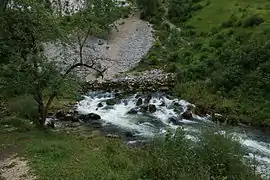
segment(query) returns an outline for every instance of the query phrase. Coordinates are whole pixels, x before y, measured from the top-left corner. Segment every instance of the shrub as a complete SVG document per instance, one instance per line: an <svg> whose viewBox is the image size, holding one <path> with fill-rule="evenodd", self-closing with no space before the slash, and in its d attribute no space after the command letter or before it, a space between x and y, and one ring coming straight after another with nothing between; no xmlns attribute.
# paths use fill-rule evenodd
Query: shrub
<svg viewBox="0 0 270 180"><path fill-rule="evenodd" d="M173 73L177 72L178 71L178 67L174 64L170 64L166 67L165 71L166 69L166 72Z"/></svg>
<svg viewBox="0 0 270 180"><path fill-rule="evenodd" d="M191 10L196 11L197 11L203 8L204 7L200 4L194 4L193 6L192 4Z"/></svg>
<svg viewBox="0 0 270 180"><path fill-rule="evenodd" d="M243 163L242 160L244 154L241 147L238 142L233 139L233 137L226 135L221 135L215 131L207 131L202 133L202 137L195 143L186 139L186 135L183 131L178 129L175 135L168 134L165 139L157 139L151 144L149 149L145 154L145 159L142 165L136 173L135 179L152 180L161 180L184 179L197 180L195 179L206 180L213 179L220 180L224 179L241 180L252 180L259 179L250 168Z"/></svg>
<svg viewBox="0 0 270 180"><path fill-rule="evenodd" d="M159 61L158 60L157 56L151 56L150 59L150 65L157 65Z"/></svg>
<svg viewBox="0 0 270 180"><path fill-rule="evenodd" d="M31 120L35 120L39 117L38 115L37 104L35 101L32 97L33 96L23 95L21 96L20 96L10 99L8 103L8 111L13 114L19 117L24 118Z"/></svg>
<svg viewBox="0 0 270 180"><path fill-rule="evenodd" d="M260 17L257 15L253 15L244 20L243 25L244 28L252 27L257 26L264 22L264 19Z"/></svg>
<svg viewBox="0 0 270 180"><path fill-rule="evenodd" d="M176 50L176 52L169 53L167 59L168 61L173 62L177 62L179 59L179 54Z"/></svg>
<svg viewBox="0 0 270 180"><path fill-rule="evenodd" d="M0 119L0 128L5 128L5 126L17 128L14 130L21 132L23 132L31 130L33 127L30 122L29 120L24 119L16 117L10 116L12 117L6 117L2 119Z"/></svg>

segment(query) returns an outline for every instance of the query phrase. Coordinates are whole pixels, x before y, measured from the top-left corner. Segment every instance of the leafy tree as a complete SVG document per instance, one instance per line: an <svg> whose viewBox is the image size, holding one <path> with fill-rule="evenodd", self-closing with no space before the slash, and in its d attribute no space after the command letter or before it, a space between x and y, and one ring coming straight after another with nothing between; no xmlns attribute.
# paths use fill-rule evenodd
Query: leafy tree
<svg viewBox="0 0 270 180"><path fill-rule="evenodd" d="M141 16L145 17L149 17L157 15L160 12L158 12L160 5L161 7L161 2L158 0L137 0L137 4L140 9L141 9L141 14L142 12Z"/></svg>
<svg viewBox="0 0 270 180"><path fill-rule="evenodd" d="M49 109L55 97L59 95L63 86L67 80L71 78L70 74L76 67L84 67L92 69L102 74L105 70L96 67L97 60L93 59L89 62L83 62L83 57L76 59L63 71L57 66L55 61L48 59L44 54L44 43L62 39L69 38L74 31L68 33L61 28L60 23L59 16L55 15L48 6L47 2L44 0L37 1L33 0L27 1L21 0L17 0L12 2L12 5L8 7L5 11L1 11L0 20L0 39L1 37L0 49L1 63L3 64L0 68L0 88L10 95L22 94L24 93L31 94L34 98L38 105L39 118L38 123L41 127L44 125ZM106 18L102 15L100 19L93 18L93 14L86 12L81 12L86 20L81 32L84 33L87 27L98 26L96 29L106 29L109 21L105 22ZM103 13L106 11L102 11L103 5L98 6L98 4L93 11ZM76 27L83 24L83 20L82 19ZM104 0L107 2L112 2L108 0ZM86 35L85 39L89 37ZM94 22L91 24L88 22ZM48 94L44 93L48 91ZM106 3L108 5L112 4Z"/></svg>

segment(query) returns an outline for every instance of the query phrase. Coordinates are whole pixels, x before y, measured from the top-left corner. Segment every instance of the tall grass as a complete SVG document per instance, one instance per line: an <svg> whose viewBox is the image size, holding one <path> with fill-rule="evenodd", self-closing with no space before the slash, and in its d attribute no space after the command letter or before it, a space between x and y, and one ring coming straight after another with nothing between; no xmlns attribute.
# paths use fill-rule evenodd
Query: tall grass
<svg viewBox="0 0 270 180"><path fill-rule="evenodd" d="M185 133L179 130L174 137L156 141L152 143L149 150L145 151L143 165L138 169L137 179L152 180L176 180L180 179L195 180L207 180L211 179L216 180L225 180L229 179L234 180L251 180L260 179L248 164L243 164L243 157L244 153L239 143L232 137L227 135L223 135L209 131L203 132L198 142L195 143L190 141L185 138Z"/></svg>

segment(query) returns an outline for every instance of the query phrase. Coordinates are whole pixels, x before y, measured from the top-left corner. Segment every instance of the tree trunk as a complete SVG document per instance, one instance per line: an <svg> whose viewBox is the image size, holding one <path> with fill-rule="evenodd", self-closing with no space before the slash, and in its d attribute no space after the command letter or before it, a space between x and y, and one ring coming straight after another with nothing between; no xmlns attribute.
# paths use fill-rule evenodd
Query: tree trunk
<svg viewBox="0 0 270 180"><path fill-rule="evenodd" d="M39 127L43 127L45 123L46 118L45 113L44 114L45 108L43 102L40 103L40 101L38 105L39 115L39 119L37 123L37 124Z"/></svg>

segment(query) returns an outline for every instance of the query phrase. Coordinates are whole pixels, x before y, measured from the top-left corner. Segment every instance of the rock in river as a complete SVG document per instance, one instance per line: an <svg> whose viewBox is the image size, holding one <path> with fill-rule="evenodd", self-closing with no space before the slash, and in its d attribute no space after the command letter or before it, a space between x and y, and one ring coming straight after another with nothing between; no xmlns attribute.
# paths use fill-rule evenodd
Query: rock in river
<svg viewBox="0 0 270 180"><path fill-rule="evenodd" d="M152 113L156 112L157 109L155 105L154 104L150 104L149 107L149 112Z"/></svg>
<svg viewBox="0 0 270 180"><path fill-rule="evenodd" d="M98 107L103 107L103 105L100 101L100 103L98 103L97 107L100 108Z"/></svg>
<svg viewBox="0 0 270 180"><path fill-rule="evenodd" d="M93 113L90 113L86 115L80 115L79 118L80 119L85 122L88 121L94 120L98 120L102 118L97 114Z"/></svg>
<svg viewBox="0 0 270 180"><path fill-rule="evenodd" d="M192 119L193 118L192 113L191 111L187 110L181 115L183 117L181 118L188 119Z"/></svg>
<svg viewBox="0 0 270 180"><path fill-rule="evenodd" d="M116 100L114 99L108 99L107 101L106 99L106 104L110 106L112 106L116 104Z"/></svg>
<svg viewBox="0 0 270 180"><path fill-rule="evenodd" d="M142 105L143 101L142 98L139 98L136 103L136 106L138 106Z"/></svg>

